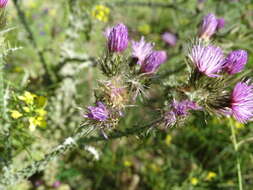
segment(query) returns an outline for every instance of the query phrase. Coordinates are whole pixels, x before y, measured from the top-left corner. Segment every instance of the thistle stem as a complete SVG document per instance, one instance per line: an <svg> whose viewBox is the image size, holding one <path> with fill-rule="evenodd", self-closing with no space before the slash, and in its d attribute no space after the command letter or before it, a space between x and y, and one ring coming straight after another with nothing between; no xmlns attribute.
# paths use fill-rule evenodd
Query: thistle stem
<svg viewBox="0 0 253 190"><path fill-rule="evenodd" d="M60 156L65 153L69 150L73 149L77 146L78 148L77 143L81 137L86 137L92 133L95 129L95 127L93 126L83 126L71 137L66 138L63 143L57 146L50 152L44 156L44 158L38 161L34 161L29 165L20 170L16 171L14 171L10 168L6 167L4 168L5 172L4 173L0 178L0 190L2 190L11 185L14 185L24 179L27 179L36 173L42 171L47 167L50 162L56 159Z"/></svg>
<svg viewBox="0 0 253 190"><path fill-rule="evenodd" d="M234 150L236 154L236 161L237 171L239 190L243 190L242 176L241 169L240 158L238 154L238 145L236 137L235 129L232 122L232 119L230 119L230 126L232 137L232 141L234 148Z"/></svg>

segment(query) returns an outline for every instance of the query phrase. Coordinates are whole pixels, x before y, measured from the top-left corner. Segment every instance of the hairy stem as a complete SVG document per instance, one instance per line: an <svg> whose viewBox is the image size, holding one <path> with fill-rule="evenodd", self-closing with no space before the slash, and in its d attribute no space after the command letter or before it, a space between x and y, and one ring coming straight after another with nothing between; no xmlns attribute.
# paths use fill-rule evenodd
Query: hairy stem
<svg viewBox="0 0 253 190"><path fill-rule="evenodd" d="M28 166L18 171L14 171L10 168L4 168L5 172L1 177L0 180L0 190L1 190L11 185L14 185L24 179L27 179L33 175L37 172L43 171L52 160L56 159L61 155L70 150L76 147L77 147L77 142L78 142L80 138L88 136L90 133L94 131L95 127L91 126L89 127L85 126L81 126L83 127L79 130L71 137L66 138L63 143L55 147L50 153L46 154L42 160L36 161L35 161Z"/></svg>
<svg viewBox="0 0 253 190"><path fill-rule="evenodd" d="M102 141L108 140L101 136L93 137L87 137L91 134L90 133L94 131L95 127L91 126L82 126L76 132L73 136L68 138L61 144L56 147L49 153L45 155L44 159L37 161L35 161L28 166L18 171L11 171L10 172L8 168L5 168L6 171L2 177L1 175L0 182L0 190L1 190L5 187L16 184L23 179L26 179L30 177L37 172L44 170L49 163L53 160L57 158L68 151L76 147L78 143L81 143L80 146L84 146L82 145L93 142ZM113 132L109 135L108 136L109 140L128 136L133 135L137 135L139 134L147 131L152 127L157 124L162 120L160 119L142 127L136 127L134 126L122 132Z"/></svg>
<svg viewBox="0 0 253 190"><path fill-rule="evenodd" d="M240 158L238 154L238 145L235 132L235 129L232 122L232 119L230 119L230 126L232 137L232 141L236 155L236 162L237 170L239 190L243 190L242 176L241 169Z"/></svg>

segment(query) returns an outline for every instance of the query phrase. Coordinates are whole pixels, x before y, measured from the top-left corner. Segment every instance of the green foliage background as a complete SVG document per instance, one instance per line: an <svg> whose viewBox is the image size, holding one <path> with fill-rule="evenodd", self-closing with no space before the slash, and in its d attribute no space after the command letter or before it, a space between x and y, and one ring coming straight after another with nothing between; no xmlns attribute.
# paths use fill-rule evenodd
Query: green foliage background
<svg viewBox="0 0 253 190"><path fill-rule="evenodd" d="M97 86L97 81L103 78L98 68L92 64L90 58L96 58L102 55L105 48L105 39L103 33L106 27L122 22L129 27L130 35L135 41L144 35L147 40L155 42L157 49L163 49L167 51L169 58L160 70L161 77L156 84L151 87L149 98L138 102L138 107L129 108L116 130L121 130L130 127L139 127L152 121L159 114L159 110L168 99L169 95L167 91L163 93L160 86L173 85L174 81L185 80L185 68L180 69L176 74L165 74L180 67L184 64L184 53L183 46L196 36L199 24L203 16L211 12L226 20L225 28L215 36L215 42L224 48L228 52L235 49L244 49L248 51L249 57L247 68L252 77L253 47L253 4L251 0L206 0L203 4L195 0L154 0L150 1L142 0L135 1L103 0L77 0L78 8L72 11L71 1L61 0L20 0L19 5L33 34L37 48L32 43L12 3L7 6L7 27L15 27L7 36L7 41L14 46L23 48L8 56L5 60L5 79L11 91L16 94L21 94L26 90L48 98L47 110L48 115L46 128L37 128L35 132L30 131L15 120L11 124L13 135L14 156L13 163L18 169L35 160L41 159L48 150L70 135L82 120L79 109L92 104L94 100L93 91ZM99 159L95 160L93 155L85 149L86 144L80 144L79 148L66 154L50 164L46 170L33 176L29 181L25 181L11 189L15 190L41 189L106 190L118 189L167 190L228 190L237 189L236 156L234 152L227 120L208 116L199 113L194 115L188 123L181 127L164 130L157 130L139 135L91 143L89 146L93 146L99 153ZM240 146L239 153L245 190L251 190L253 185L253 146L250 139L253 135L253 127L251 123L235 129L239 141L248 141ZM49 83L43 81L45 71L37 52L42 52L49 70L54 69L65 60L64 67L56 71L61 82ZM96 5L104 5L110 8L109 21L105 24L91 15ZM176 47L169 47L161 40L161 33L168 31L177 34L178 40ZM209 172L215 172L217 176L210 180L206 179ZM51 187L56 181L60 181L62 185L57 188ZM37 187L33 184L43 180L43 184ZM69 57L79 58L69 61L65 59ZM0 141L0 148L5 143ZM196 177L197 183L192 182ZM10 106L15 107L16 102Z"/></svg>

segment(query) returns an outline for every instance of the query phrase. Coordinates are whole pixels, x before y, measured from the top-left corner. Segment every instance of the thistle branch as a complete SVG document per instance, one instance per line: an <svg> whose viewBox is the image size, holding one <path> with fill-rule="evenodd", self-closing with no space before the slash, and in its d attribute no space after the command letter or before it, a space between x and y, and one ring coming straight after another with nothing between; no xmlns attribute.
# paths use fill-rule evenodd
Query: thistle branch
<svg viewBox="0 0 253 190"><path fill-rule="evenodd" d="M45 155L44 159L37 161L35 161L28 166L18 171L10 171L9 168L5 168L5 172L2 177L1 175L0 184L0 190L1 190L8 186L17 184L19 182L24 179L26 179L30 177L37 172L44 170L49 163L53 160L58 158L60 156L68 151L73 149L77 147L77 143L79 146L83 146L83 144L91 143L92 142L104 141L108 140L101 136L91 137L87 137L95 130L95 126L81 126L73 136L73 137L66 138L63 143L54 148L51 152ZM141 133L146 132L150 129L155 125L161 122L161 119L159 119L147 125L140 127L133 127L129 128L124 131L120 131L112 132L112 133L108 135L108 139L110 140L118 138L125 137L133 135L137 135Z"/></svg>

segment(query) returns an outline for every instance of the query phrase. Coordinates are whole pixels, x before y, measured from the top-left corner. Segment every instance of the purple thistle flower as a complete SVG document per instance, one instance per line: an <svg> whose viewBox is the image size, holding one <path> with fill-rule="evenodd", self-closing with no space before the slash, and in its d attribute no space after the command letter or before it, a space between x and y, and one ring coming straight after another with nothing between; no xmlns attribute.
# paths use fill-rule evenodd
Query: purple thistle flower
<svg viewBox="0 0 253 190"><path fill-rule="evenodd" d="M204 3L206 1L204 0L198 0L198 3Z"/></svg>
<svg viewBox="0 0 253 190"><path fill-rule="evenodd" d="M55 182L52 186L55 188L57 188L61 186L61 182L59 181L55 181Z"/></svg>
<svg viewBox="0 0 253 190"><path fill-rule="evenodd" d="M107 37L108 43L107 41L108 48L110 52L121 52L125 50L127 48L128 44L128 31L127 27L123 24L119 24L117 25L110 29L111 30L106 32L110 34L105 34L109 37Z"/></svg>
<svg viewBox="0 0 253 190"><path fill-rule="evenodd" d="M200 30L200 37L204 39L208 39L218 30L223 28L225 24L225 20L222 18L216 18L216 16L215 15L211 13L203 17L202 24Z"/></svg>
<svg viewBox="0 0 253 190"><path fill-rule="evenodd" d="M172 103L172 109L176 114L180 116L180 115L184 115L183 116L187 115L189 110L198 110L202 108L198 106L195 102L188 100L184 100L180 102L179 102L175 100Z"/></svg>
<svg viewBox="0 0 253 190"><path fill-rule="evenodd" d="M176 35L173 34L168 32L165 32L162 36L163 41L167 43L167 44L171 46L175 46L177 41L177 39Z"/></svg>
<svg viewBox="0 0 253 190"><path fill-rule="evenodd" d="M0 8L5 8L8 2L8 0L0 0Z"/></svg>
<svg viewBox="0 0 253 190"><path fill-rule="evenodd" d="M167 57L167 55L165 51L153 51L151 54L146 57L142 65L141 66L141 72L143 73L152 74L156 72L161 64L162 64L166 61Z"/></svg>
<svg viewBox="0 0 253 190"><path fill-rule="evenodd" d="M167 126L171 126L175 124L177 120L176 113L173 111L168 111L170 112L166 112L164 116L164 121L166 125Z"/></svg>
<svg viewBox="0 0 253 190"><path fill-rule="evenodd" d="M210 45L206 46L199 44L198 45L194 45L191 51L188 55L188 56L193 64L195 65L199 72L203 73L208 76L211 77L216 77L220 75L215 74L221 71L224 65L224 56L222 50L218 47Z"/></svg>
<svg viewBox="0 0 253 190"><path fill-rule="evenodd" d="M105 106L102 102L97 102L96 106L92 107L94 106L89 106L88 109L89 112L85 115L83 116L85 117L93 120L100 121L106 121L108 119L109 115L109 113Z"/></svg>
<svg viewBox="0 0 253 190"><path fill-rule="evenodd" d="M219 18L217 19L218 25L217 26L217 30L219 30L223 28L224 28L225 24L225 19L223 18Z"/></svg>
<svg viewBox="0 0 253 190"><path fill-rule="evenodd" d="M253 117L253 87L251 83L249 86L249 81L245 82L238 82L234 88L231 97L231 104L232 114L239 122L244 123L245 123Z"/></svg>
<svg viewBox="0 0 253 190"><path fill-rule="evenodd" d="M229 74L234 74L239 72L243 70L244 68L244 66L247 62L248 56L246 51L244 50L238 50L230 52L225 60L224 66L224 70Z"/></svg>
<svg viewBox="0 0 253 190"><path fill-rule="evenodd" d="M218 27L218 22L214 14L209 14L205 16L204 17L202 21L202 25L200 31L200 37L205 39L209 39L216 31L217 25Z"/></svg>
<svg viewBox="0 0 253 190"><path fill-rule="evenodd" d="M171 105L171 110L169 112L165 113L165 117L164 117L166 125L169 126L175 124L176 120L177 122L177 117L184 117L188 115L190 110L198 110L203 109L194 102L189 100L184 100L180 102L173 100L172 104Z"/></svg>
<svg viewBox="0 0 253 190"><path fill-rule="evenodd" d="M152 43L146 42L145 43L144 37L141 37L141 40L139 42L133 41L132 42L132 55L133 57L138 59L138 60L137 64L141 65L147 56L152 53L153 45Z"/></svg>

